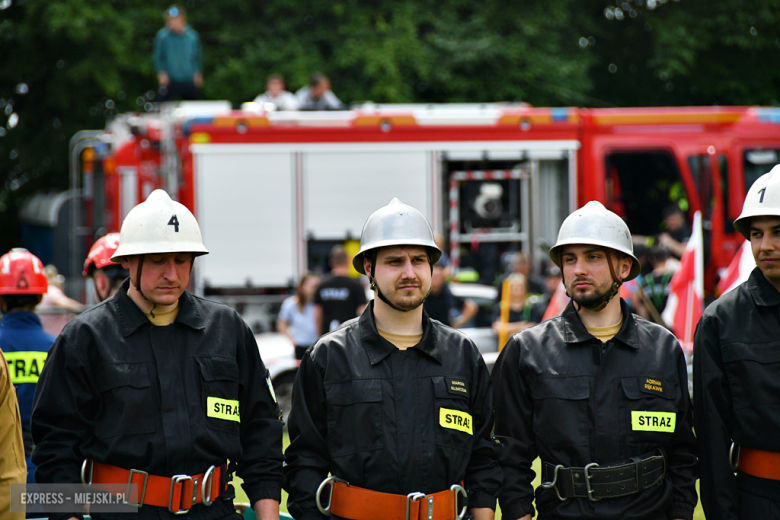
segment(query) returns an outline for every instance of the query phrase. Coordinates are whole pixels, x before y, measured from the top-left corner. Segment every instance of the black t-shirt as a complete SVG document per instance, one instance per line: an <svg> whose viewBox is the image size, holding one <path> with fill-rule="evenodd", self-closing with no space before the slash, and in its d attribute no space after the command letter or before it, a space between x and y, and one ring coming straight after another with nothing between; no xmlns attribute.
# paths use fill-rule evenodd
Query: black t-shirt
<svg viewBox="0 0 780 520"><path fill-rule="evenodd" d="M314 303L322 307L322 327L321 334L331 331L342 323L357 316L358 307L365 305L367 301L363 287L359 280L343 276L334 276L321 282L314 296Z"/></svg>
<svg viewBox="0 0 780 520"><path fill-rule="evenodd" d="M438 294L432 293L427 297L424 303L424 309L430 318L441 322L448 325L450 324L450 317L453 309L459 310L463 305L451 292L448 284L444 284L441 291Z"/></svg>

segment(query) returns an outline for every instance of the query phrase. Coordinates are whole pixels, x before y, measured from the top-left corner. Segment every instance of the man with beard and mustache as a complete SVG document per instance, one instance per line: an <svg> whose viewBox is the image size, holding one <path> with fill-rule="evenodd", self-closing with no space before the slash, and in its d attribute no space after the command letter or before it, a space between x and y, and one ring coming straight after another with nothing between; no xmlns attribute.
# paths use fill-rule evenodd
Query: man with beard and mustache
<svg viewBox="0 0 780 520"><path fill-rule="evenodd" d="M419 211L395 199L372 214L363 226L360 251L353 260L355 269L368 276L376 296L361 315L323 337L305 353L296 378L289 421L290 445L287 450L285 472L289 512L298 520L321 518L331 515L352 520L445 520L462 519L468 509L476 520L492 520L503 475L498 460L499 446L492 435L493 421L492 390L488 371L476 346L464 335L426 315L422 304L431 291L432 266L441 255L428 222Z"/></svg>
<svg viewBox="0 0 780 520"><path fill-rule="evenodd" d="M750 242L756 265L748 280L719 299L705 310L694 337L694 396L696 425L702 469L701 484L702 504L708 520L771 518L780 517L780 392L780 164L754 182L747 194L741 214L733 225Z"/></svg>
<svg viewBox="0 0 780 520"><path fill-rule="evenodd" d="M561 315L524 330L512 337L502 352L492 373L496 396L496 436L502 444L501 463L505 476L500 502L503 518L528 520L534 515L533 460L541 457L542 484L535 492L540 519L691 519L697 500L695 485L697 475L696 446L684 355L676 338L666 329L633 315L618 294L622 282L635 278L640 272L628 227L620 218L597 202L590 202L566 218L561 227L556 245L550 250L550 258L561 268L564 286L572 300Z"/></svg>

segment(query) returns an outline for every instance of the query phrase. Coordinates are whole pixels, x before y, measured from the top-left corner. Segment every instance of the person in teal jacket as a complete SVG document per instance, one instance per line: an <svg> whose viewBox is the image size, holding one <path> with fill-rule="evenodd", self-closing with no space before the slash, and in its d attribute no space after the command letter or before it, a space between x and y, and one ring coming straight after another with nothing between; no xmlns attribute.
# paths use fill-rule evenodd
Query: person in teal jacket
<svg viewBox="0 0 780 520"><path fill-rule="evenodd" d="M187 24L185 11L181 7L174 5L167 9L164 14L166 26L158 31L154 43L154 62L158 77L159 84L158 101L165 101L179 97L188 100L199 99L203 82L201 58L201 48L200 39L196 31Z"/></svg>

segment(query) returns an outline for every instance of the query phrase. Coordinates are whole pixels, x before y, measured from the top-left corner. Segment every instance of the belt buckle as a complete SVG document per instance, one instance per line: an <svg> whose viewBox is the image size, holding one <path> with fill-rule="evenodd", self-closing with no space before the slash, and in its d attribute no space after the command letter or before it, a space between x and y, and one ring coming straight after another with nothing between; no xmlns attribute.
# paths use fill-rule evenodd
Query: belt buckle
<svg viewBox="0 0 780 520"><path fill-rule="evenodd" d="M601 498L594 498L593 495L594 491L591 486L590 481L592 477L589 473L589 469L600 466L594 462L587 464L584 468L585 482L588 495L588 499L592 502L601 500Z"/></svg>
<svg viewBox="0 0 780 520"><path fill-rule="evenodd" d="M143 504L149 476L147 472L141 470L131 469L130 468L129 473L127 487L125 496L128 497L130 496L130 490L134 474L140 474L144 476L144 480L140 497L137 503L128 502L127 504L140 508Z"/></svg>
<svg viewBox="0 0 780 520"><path fill-rule="evenodd" d="M324 516L331 516L332 514L330 510L331 508L333 496L333 486L337 483L343 483L349 486L349 482L339 479L334 475L323 480L316 491L315 502L318 509ZM321 494L326 486L330 486L331 490L327 507L323 508L321 504Z"/></svg>
<svg viewBox="0 0 780 520"><path fill-rule="evenodd" d="M204 475L203 480L201 486L201 501L205 506L209 506L213 504L212 495L212 485L214 473L217 466L211 465ZM193 489L194 496L197 492L197 483ZM195 498L193 498L193 502L195 502Z"/></svg>
<svg viewBox="0 0 780 520"><path fill-rule="evenodd" d="M412 492L407 495L406 502L406 520L410 520L410 512L411 502L415 502L420 500L426 497L425 493L416 492ZM419 520L419 515L417 519Z"/></svg>
<svg viewBox="0 0 780 520"><path fill-rule="evenodd" d="M181 502L177 506L177 510L174 510L172 502L173 498L174 490L175 486L180 483L193 480L192 476L186 475L174 475L171 479L171 484L169 496L169 501L168 508L170 512L176 515L186 514L190 509L180 509ZM182 494L183 497L183 491Z"/></svg>
<svg viewBox="0 0 780 520"><path fill-rule="evenodd" d="M541 482L540 487L544 489L548 489L553 488L557 496L560 501L564 501L568 500L568 497L562 497L559 490L557 485L558 473L560 469L564 469L563 465L559 464L555 466L554 471L553 480L549 482Z"/></svg>
<svg viewBox="0 0 780 520"><path fill-rule="evenodd" d="M458 484L453 484L450 489L454 492L455 516L455 520L463 520L466 514L468 505L466 503L459 513L458 509L458 495L461 495L464 499L468 499L468 495L466 491L462 486Z"/></svg>

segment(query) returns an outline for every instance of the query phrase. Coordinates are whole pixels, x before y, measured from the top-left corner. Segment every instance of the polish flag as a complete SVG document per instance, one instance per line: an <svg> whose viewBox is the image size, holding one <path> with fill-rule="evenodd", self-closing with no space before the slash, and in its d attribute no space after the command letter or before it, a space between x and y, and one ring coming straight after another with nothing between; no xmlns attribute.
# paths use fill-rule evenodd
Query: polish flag
<svg viewBox="0 0 780 520"><path fill-rule="evenodd" d="M734 289L747 280L750 274L756 265L749 241L745 241L730 264L724 277L719 281L716 292L721 296Z"/></svg>
<svg viewBox="0 0 780 520"><path fill-rule="evenodd" d="M544 321L561 314L568 304L570 299L566 294L563 282L556 289L552 296L549 304L543 316L542 320Z"/></svg>
<svg viewBox="0 0 780 520"><path fill-rule="evenodd" d="M684 351L690 355L693 348L693 338L696 326L703 313L703 239L701 221L701 214L697 211L694 215L692 233L682 258L679 270L675 273L670 282L670 294L662 316L665 323L670 324Z"/></svg>

